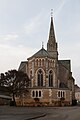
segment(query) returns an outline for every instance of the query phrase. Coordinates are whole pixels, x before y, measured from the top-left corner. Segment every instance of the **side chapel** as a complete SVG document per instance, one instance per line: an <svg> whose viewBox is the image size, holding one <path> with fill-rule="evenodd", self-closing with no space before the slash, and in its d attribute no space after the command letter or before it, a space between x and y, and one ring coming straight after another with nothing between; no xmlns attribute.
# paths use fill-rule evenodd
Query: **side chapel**
<svg viewBox="0 0 80 120"><path fill-rule="evenodd" d="M69 60L59 60L58 57L58 49L56 40L55 36L53 20L53 16L51 16L50 28L48 41L47 44L47 49L46 51L42 45L42 48L40 50L33 55L26 60L28 61L22 61L19 67L19 70L23 71L28 74L29 77L31 81L29 88L29 93L20 97L21 96L16 97L16 101L17 105L30 106L38 106L36 105L45 106L52 106L67 105L71 105L73 100L75 99L74 90L74 85L75 81L73 77L72 78L71 65L71 61Z"/></svg>

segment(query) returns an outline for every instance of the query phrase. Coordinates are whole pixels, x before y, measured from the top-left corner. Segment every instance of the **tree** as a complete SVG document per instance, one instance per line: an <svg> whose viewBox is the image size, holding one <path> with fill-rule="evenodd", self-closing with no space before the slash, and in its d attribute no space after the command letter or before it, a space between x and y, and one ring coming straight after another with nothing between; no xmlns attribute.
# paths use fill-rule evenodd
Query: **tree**
<svg viewBox="0 0 80 120"><path fill-rule="evenodd" d="M27 74L21 71L13 70L8 70L10 71L1 74L0 83L1 86L5 86L8 90L9 92L12 96L14 102L15 104L15 97L16 93L18 95L20 95L24 93L28 92L28 88L29 86L30 80Z"/></svg>

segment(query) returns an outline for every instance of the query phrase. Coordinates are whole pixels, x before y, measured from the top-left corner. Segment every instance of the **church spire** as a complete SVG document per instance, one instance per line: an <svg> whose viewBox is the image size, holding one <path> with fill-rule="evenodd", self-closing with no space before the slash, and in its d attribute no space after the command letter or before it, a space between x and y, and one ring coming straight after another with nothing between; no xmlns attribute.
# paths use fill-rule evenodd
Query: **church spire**
<svg viewBox="0 0 80 120"><path fill-rule="evenodd" d="M52 57L57 58L58 57L57 54L57 45L55 35L54 29L53 18L53 10L51 8L51 19L50 26L49 37L47 45L47 50Z"/></svg>
<svg viewBox="0 0 80 120"><path fill-rule="evenodd" d="M55 39L55 35L53 22L53 9L51 9L51 20L50 27L49 36L49 40L51 41L55 41L53 42L57 41Z"/></svg>

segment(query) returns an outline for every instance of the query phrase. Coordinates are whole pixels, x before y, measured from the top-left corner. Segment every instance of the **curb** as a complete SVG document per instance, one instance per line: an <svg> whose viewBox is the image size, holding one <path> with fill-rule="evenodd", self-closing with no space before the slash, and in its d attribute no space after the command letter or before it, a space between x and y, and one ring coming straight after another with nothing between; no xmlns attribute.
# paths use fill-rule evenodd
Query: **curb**
<svg viewBox="0 0 80 120"><path fill-rule="evenodd" d="M41 117L45 117L46 115L47 114L44 114L37 116L25 119L25 120L29 120L36 119Z"/></svg>

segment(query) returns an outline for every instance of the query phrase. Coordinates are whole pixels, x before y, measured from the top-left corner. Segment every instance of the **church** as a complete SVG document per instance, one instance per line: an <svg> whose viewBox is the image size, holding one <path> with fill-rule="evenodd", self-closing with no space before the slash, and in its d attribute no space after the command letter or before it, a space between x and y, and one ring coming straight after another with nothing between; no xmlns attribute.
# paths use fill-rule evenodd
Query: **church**
<svg viewBox="0 0 80 120"><path fill-rule="evenodd" d="M49 37L47 43L47 50L45 50L42 44L42 48L33 55L31 57L27 58L27 61L23 61L20 63L19 70L23 71L23 72L27 73L31 81L30 84L29 89L29 93L25 94L26 95L16 97L16 102L18 106L58 106L62 105L64 106L71 105L73 100L76 98L74 96L75 92L74 87L75 81L72 75L71 68L71 61L69 60L59 60L58 57L58 49L56 40L55 35L53 19L53 16L51 16L50 27L49 33Z"/></svg>

